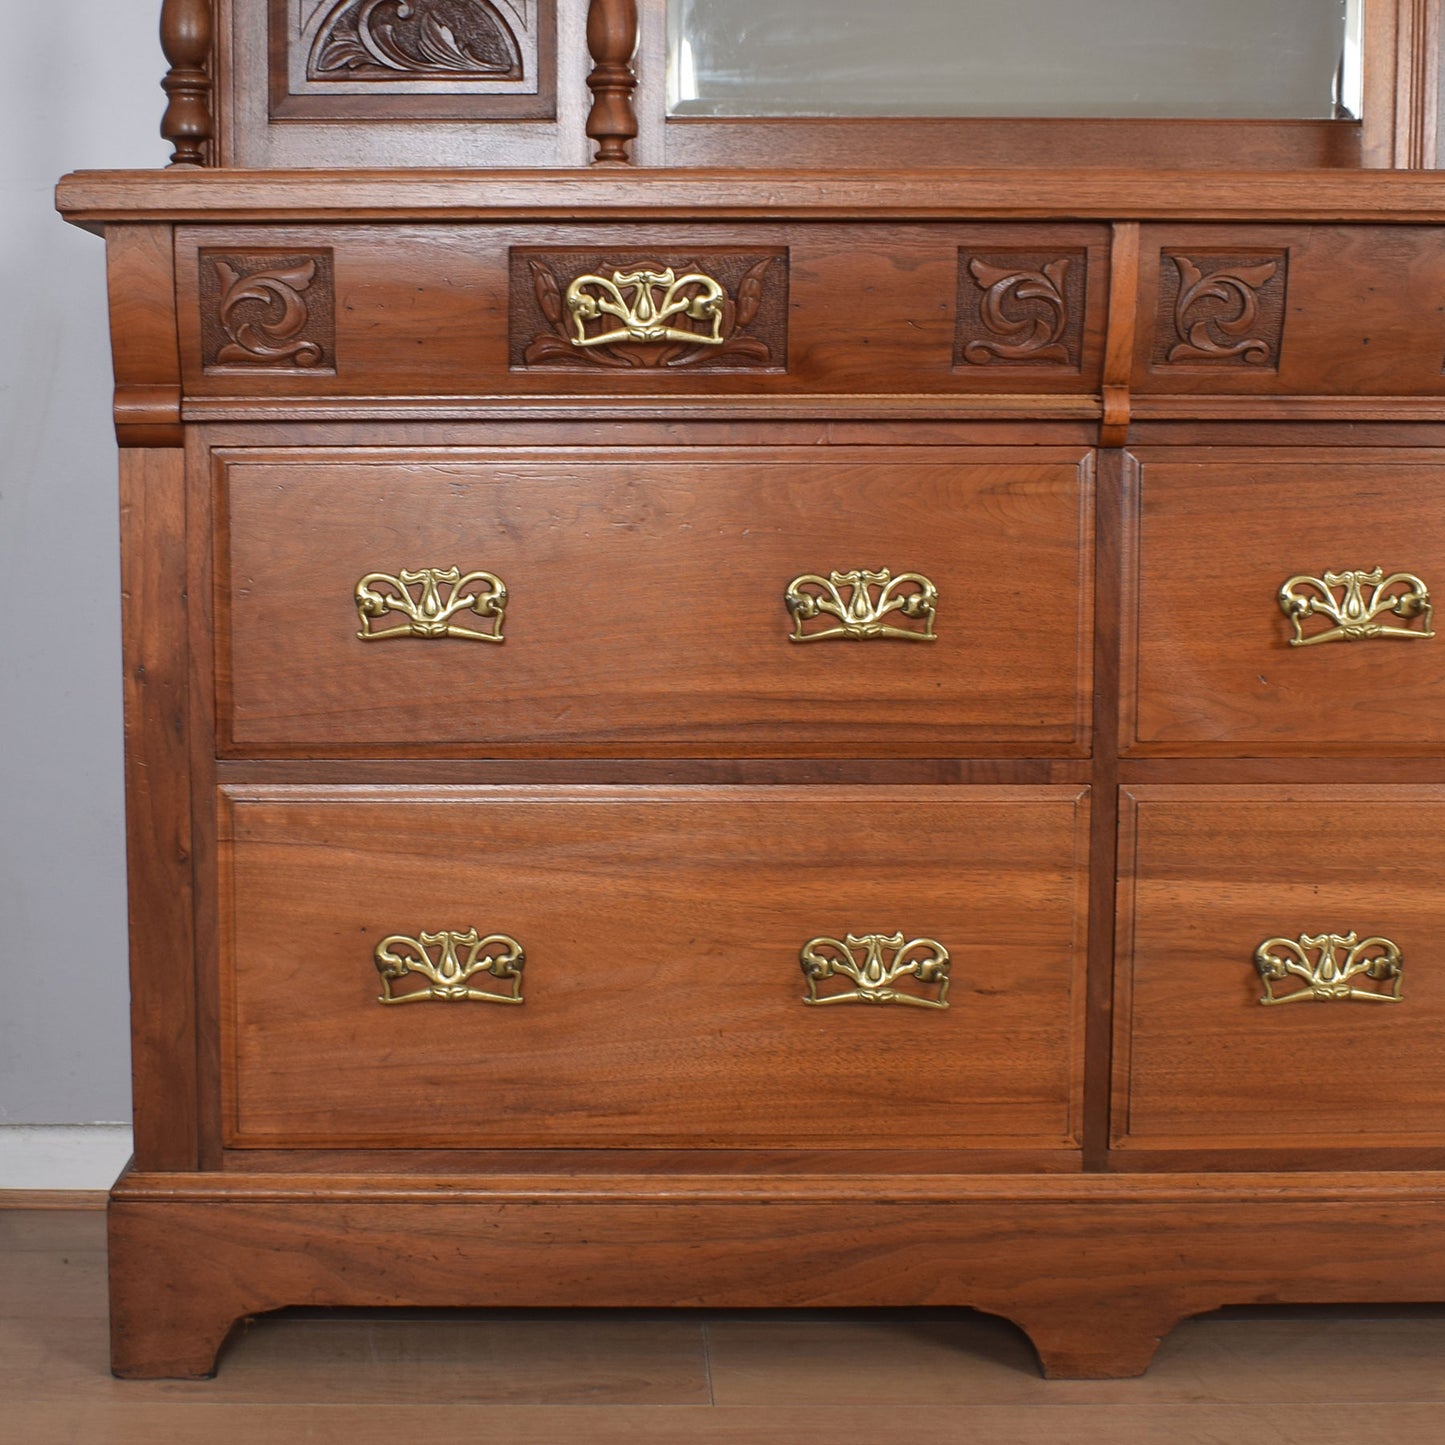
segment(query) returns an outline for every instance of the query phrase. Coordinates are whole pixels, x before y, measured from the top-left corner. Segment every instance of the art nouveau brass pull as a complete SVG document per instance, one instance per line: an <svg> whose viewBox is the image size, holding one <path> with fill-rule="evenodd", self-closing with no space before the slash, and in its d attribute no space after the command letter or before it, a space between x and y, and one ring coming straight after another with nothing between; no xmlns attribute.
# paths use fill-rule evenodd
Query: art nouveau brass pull
<svg viewBox="0 0 1445 1445"><path fill-rule="evenodd" d="M1277 600L1295 630L1290 646L1306 646L1336 641L1351 641L1381 637L1423 639L1435 636L1431 628L1432 610L1427 586L1417 575L1399 572L1386 576L1380 566L1370 571L1327 572L1321 577L1302 575L1289 578L1281 587ZM1304 624L1311 617L1322 617L1333 625L1306 635ZM1421 627L1393 625L1378 620L1391 615L1407 622L1420 619Z"/></svg>
<svg viewBox="0 0 1445 1445"><path fill-rule="evenodd" d="M1270 938L1257 947L1254 960L1265 986L1261 1004L1270 1005L1309 1000L1320 1001L1355 1000L1389 1002L1401 999L1403 960L1399 946L1387 938L1375 936L1360 940L1355 932L1344 935L1300 936L1296 939ZM1276 992L1278 985L1293 985L1293 992ZM1377 989L1361 986L1367 981L1383 985Z"/></svg>
<svg viewBox="0 0 1445 1445"><path fill-rule="evenodd" d="M390 1005L432 1000L452 1002L469 1000L522 1005L522 974L525 963L525 951L515 939L502 933L481 937L475 927L463 932L420 933L416 936L394 935L381 940L374 952L374 961L383 982L379 1002ZM474 986L488 976L505 986L492 991ZM410 983L421 985L399 993Z"/></svg>
<svg viewBox="0 0 1445 1445"><path fill-rule="evenodd" d="M692 345L724 345L723 325L726 291L718 281L700 271L677 276L671 267L661 270L643 269L613 272L610 277L589 274L578 277L568 286L564 300L573 326L572 344L580 348L604 347L624 342L671 342ZM684 329L671 323L679 317L705 324L702 330ZM589 324L610 316L619 325L599 331L589 329Z"/></svg>
<svg viewBox="0 0 1445 1445"><path fill-rule="evenodd" d="M794 624L790 640L798 643L829 639L895 639L919 642L936 641L934 628L938 593L934 583L920 573L908 572L895 576L887 569L876 571L831 572L828 577L808 573L795 579L786 587L785 602ZM887 617L918 623L913 627L886 623ZM810 625L823 618L821 627Z"/></svg>
<svg viewBox="0 0 1445 1445"><path fill-rule="evenodd" d="M934 1009L948 1009L950 954L942 944L924 937L906 941L902 932L892 935L848 935L842 940L824 936L812 939L801 949L800 962L809 989L803 1003L816 1006L846 1003L893 1004ZM936 987L936 996L902 990L896 986L907 979L919 986ZM852 981L852 989L844 982L842 992L820 992L819 986L838 979Z"/></svg>
<svg viewBox="0 0 1445 1445"><path fill-rule="evenodd" d="M437 639L447 637L501 643L508 595L506 585L493 572L477 571L463 575L457 567L446 569L402 570L398 575L375 573L362 577L355 588L355 602L363 629L356 635L364 641L409 637ZM451 619L465 610L491 622L491 631L478 631L456 625ZM407 618L406 625L373 631L373 622L395 612ZM442 596L443 586L449 589L445 602Z"/></svg>

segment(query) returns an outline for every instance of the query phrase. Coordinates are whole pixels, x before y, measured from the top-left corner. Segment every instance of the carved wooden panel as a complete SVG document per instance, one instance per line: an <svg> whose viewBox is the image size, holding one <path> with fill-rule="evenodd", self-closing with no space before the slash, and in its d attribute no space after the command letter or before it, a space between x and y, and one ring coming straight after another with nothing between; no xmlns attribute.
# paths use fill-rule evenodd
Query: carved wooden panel
<svg viewBox="0 0 1445 1445"><path fill-rule="evenodd" d="M1152 358L1152 367L1277 371L1284 330L1288 257L1286 250L1223 254L1164 250L1160 257L1158 314Z"/></svg>
<svg viewBox="0 0 1445 1445"><path fill-rule="evenodd" d="M199 267L202 362L206 373L300 372L329 375L335 372L335 313L333 257L330 250L235 252L203 249Z"/></svg>
<svg viewBox="0 0 1445 1445"><path fill-rule="evenodd" d="M538 250L516 247L511 253L511 364L513 369L594 371L600 368L665 370L786 371L787 363L789 264L786 249L696 250L661 253Z"/></svg>
<svg viewBox="0 0 1445 1445"><path fill-rule="evenodd" d="M1082 249L1048 252L1005 251L978 253L960 250L957 332L954 363L958 367L998 366L1060 369L1076 372L1080 369L1084 326L1087 253Z"/></svg>
<svg viewBox="0 0 1445 1445"><path fill-rule="evenodd" d="M552 116L555 90L555 5L541 0L270 0L272 116L330 119L519 118Z"/></svg>

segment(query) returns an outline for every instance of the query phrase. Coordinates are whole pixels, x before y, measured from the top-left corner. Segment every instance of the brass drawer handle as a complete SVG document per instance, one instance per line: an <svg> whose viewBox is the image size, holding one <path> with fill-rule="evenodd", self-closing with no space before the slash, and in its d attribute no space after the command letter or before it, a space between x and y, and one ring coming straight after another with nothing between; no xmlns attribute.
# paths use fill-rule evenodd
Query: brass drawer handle
<svg viewBox="0 0 1445 1445"><path fill-rule="evenodd" d="M846 1003L893 1004L934 1009L948 1009L950 954L941 943L924 937L906 941L902 932L892 935L847 935L844 941L825 936L812 939L801 949L800 962L809 989L803 1003L817 1006ZM923 986L937 986L936 998L897 989L896 985L910 977ZM842 992L819 994L819 984L841 977L855 986Z"/></svg>
<svg viewBox="0 0 1445 1445"><path fill-rule="evenodd" d="M445 569L427 568L395 574L374 573L364 576L355 588L355 602L363 629L356 635L364 641L405 637L436 638L453 637L501 644L508 596L506 585L493 572L477 571L463 575L457 567ZM478 631L458 626L450 619L467 610L492 623L491 631ZM373 622L398 612L408 620L403 626L373 631ZM442 598L442 587L450 588L445 602Z"/></svg>
<svg viewBox="0 0 1445 1445"><path fill-rule="evenodd" d="M1431 628L1432 611L1427 585L1416 575L1397 571L1386 577L1381 566L1369 571L1325 572L1322 578L1303 574L1286 580L1278 595L1279 604L1294 629L1291 647L1381 637L1423 639L1435 636ZM1322 617L1334 625L1306 636L1303 623L1311 617ZM1377 619L1393 615L1408 622L1420 618L1422 627L1390 625Z"/></svg>
<svg viewBox="0 0 1445 1445"><path fill-rule="evenodd" d="M522 1005L522 972L525 965L525 951L515 939L502 933L481 937L475 927L463 932L421 933L415 937L393 934L377 944L373 957L383 984L379 1002L390 1005L432 1000L451 1002L469 1000ZM485 975L506 984L505 990L486 990L473 985ZM395 992L396 984L421 981L423 986L406 992Z"/></svg>
<svg viewBox="0 0 1445 1445"><path fill-rule="evenodd" d="M1271 938L1258 945L1254 958L1265 988L1260 1004L1271 1005L1307 1000L1322 1001L1357 1000L1387 1002L1401 1000L1403 960L1399 946L1387 938L1376 936L1360 940L1355 932L1344 935L1300 936L1296 939ZM1277 984L1299 981L1293 992L1276 993ZM1374 989L1357 986L1366 979L1390 987ZM1341 962L1340 950L1348 950Z"/></svg>
<svg viewBox="0 0 1445 1445"><path fill-rule="evenodd" d="M933 582L918 572L907 572L894 576L888 568L877 571L832 572L827 578L812 573L797 577L787 587L785 601L794 623L790 640L799 643L837 638L863 640L885 638L921 642L936 641L935 621L938 592ZM912 628L890 625L883 620L891 616L908 619L921 625ZM809 625L821 617L837 621L809 631Z"/></svg>
<svg viewBox="0 0 1445 1445"><path fill-rule="evenodd" d="M671 267L659 270L614 271L609 277L589 273L573 279L565 294L565 304L574 329L572 344L582 349L629 343L675 342L693 346L722 346L726 339L723 332L726 291L718 281L700 271L677 276ZM710 329L695 331L670 325L678 316L703 323ZM619 325L600 331L588 331L588 324L612 317Z"/></svg>

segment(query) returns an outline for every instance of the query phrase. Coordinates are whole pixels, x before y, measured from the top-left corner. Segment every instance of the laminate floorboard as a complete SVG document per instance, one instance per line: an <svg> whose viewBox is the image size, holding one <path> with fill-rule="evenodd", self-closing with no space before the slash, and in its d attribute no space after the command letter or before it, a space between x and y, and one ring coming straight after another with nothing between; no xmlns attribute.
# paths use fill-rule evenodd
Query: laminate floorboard
<svg viewBox="0 0 1445 1445"><path fill-rule="evenodd" d="M965 1312L407 1311L291 1311L255 1322L231 1340L215 1381L121 1382L108 1374L103 1219L98 1214L0 1210L0 1445L389 1445L412 1439L435 1445L886 1445L1371 1445L1445 1445L1445 1306L1230 1310L1188 1322L1166 1340L1150 1373L1141 1380L1102 1382L1043 1381L1024 1336L1003 1321Z"/></svg>

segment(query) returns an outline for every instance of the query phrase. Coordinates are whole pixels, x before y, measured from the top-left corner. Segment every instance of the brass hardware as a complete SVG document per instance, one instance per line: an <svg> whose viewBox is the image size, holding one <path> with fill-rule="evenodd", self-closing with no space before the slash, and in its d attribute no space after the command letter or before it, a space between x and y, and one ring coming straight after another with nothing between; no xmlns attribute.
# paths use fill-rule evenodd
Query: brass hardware
<svg viewBox="0 0 1445 1445"><path fill-rule="evenodd" d="M825 936L813 939L801 949L800 960L809 992L803 1003L816 1006L845 1003L895 1004L934 1009L948 1009L950 954L942 944L924 937L905 942L904 934L855 936L849 933L843 941ZM915 977L920 985L937 985L937 998L901 991L894 986L907 977ZM819 995L819 983L840 976L852 980L856 987L846 992Z"/></svg>
<svg viewBox="0 0 1445 1445"><path fill-rule="evenodd" d="M477 571L462 575L457 567L446 569L403 570L397 575L374 573L363 577L356 586L355 603L363 626L357 636L364 641L406 637L438 638L453 637L501 644L508 594L504 582L491 572ZM454 625L450 619L464 609L493 622L492 632L474 631ZM402 613L408 620L406 625L379 631L371 630L372 619L384 618L390 612ZM452 588L448 600L443 603L440 590L444 584ZM412 588L420 588L420 596L413 595Z"/></svg>
<svg viewBox="0 0 1445 1445"><path fill-rule="evenodd" d="M522 1005L522 973L525 963L524 949L516 940L502 933L481 937L474 927L464 932L421 933L416 937L393 934L376 945L374 960L383 982L379 1003L402 1004L430 1000L453 1001L471 1000ZM489 991L471 986L477 975L487 975L510 984L510 991ZM405 993L395 993L392 986L413 977L428 980L427 986Z"/></svg>
<svg viewBox="0 0 1445 1445"><path fill-rule="evenodd" d="M1422 639L1435 636L1431 628L1432 609L1426 584L1416 575L1400 572L1385 576L1381 567L1368 571L1325 572L1322 578L1305 575L1292 577L1282 585L1278 598L1281 609L1290 620L1295 634L1290 646L1305 646L1341 640L1350 641L1379 637ZM1306 637L1304 621L1313 616L1326 617L1334 626ZM1375 620L1387 614L1407 620L1422 618L1423 629L1394 626ZM1366 600L1365 587L1373 589Z"/></svg>
<svg viewBox="0 0 1445 1445"><path fill-rule="evenodd" d="M1257 946L1254 960L1265 986L1260 1004L1271 1005L1307 1000L1326 1001L1355 999L1384 1002L1400 1001L1403 963L1400 947L1389 939L1377 936L1359 940L1355 931L1345 935L1299 936L1298 940L1271 938ZM1274 986L1290 979L1302 980L1301 986L1291 993L1277 994ZM1365 979L1392 986L1377 990L1359 987L1353 980ZM1339 961L1339 950L1348 950L1343 962Z"/></svg>
<svg viewBox="0 0 1445 1445"><path fill-rule="evenodd" d="M610 278L592 274L577 277L569 286L564 299L575 330L571 344L580 348L603 347L625 342L673 342L696 346L723 346L725 339L723 332L726 291L718 281L698 271L678 277L671 267L660 270L644 269L613 272ZM668 324L678 315L710 325L710 331L690 331ZM621 324L615 329L589 334L586 324L610 316Z"/></svg>
<svg viewBox="0 0 1445 1445"><path fill-rule="evenodd" d="M887 569L876 571L833 572L826 578L811 573L794 579L787 587L785 601L794 623L791 641L802 642L840 638L860 640L882 638L927 642L937 640L934 628L938 594L934 583L921 574L910 572L895 576ZM824 615L838 620L838 625L808 632L805 625ZM894 614L922 623L913 629L885 624L884 619Z"/></svg>

